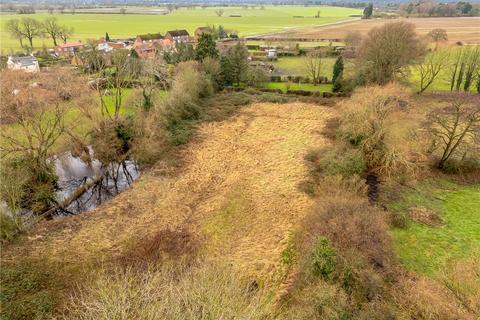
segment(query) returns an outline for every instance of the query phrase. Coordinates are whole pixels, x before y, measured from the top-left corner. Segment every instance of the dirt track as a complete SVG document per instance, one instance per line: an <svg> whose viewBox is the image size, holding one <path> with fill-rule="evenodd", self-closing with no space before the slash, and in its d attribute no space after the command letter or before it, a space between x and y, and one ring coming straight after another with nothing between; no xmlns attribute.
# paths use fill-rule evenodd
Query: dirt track
<svg viewBox="0 0 480 320"><path fill-rule="evenodd" d="M297 189L297 184L308 174L302 158L309 149L324 143L319 132L330 113L326 107L295 103L286 105L268 104L257 104L245 108L235 117L222 122L204 124L199 130L198 137L185 149L185 165L178 174L167 177L146 173L133 187L110 202L88 213L55 221L43 222L17 245L8 247L4 258L27 255L40 257L56 263L78 264L103 255L107 257L120 253L140 236L153 235L160 230L183 226L205 239L205 251L209 256L227 259L246 273L258 274L270 273L279 262L290 232L313 204L312 200Z"/></svg>

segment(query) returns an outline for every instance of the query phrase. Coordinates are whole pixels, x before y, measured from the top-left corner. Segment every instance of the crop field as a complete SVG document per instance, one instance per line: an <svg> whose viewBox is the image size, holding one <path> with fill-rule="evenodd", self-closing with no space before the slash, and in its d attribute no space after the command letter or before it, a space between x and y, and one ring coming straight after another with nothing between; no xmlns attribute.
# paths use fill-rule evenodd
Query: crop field
<svg viewBox="0 0 480 320"><path fill-rule="evenodd" d="M180 29L186 29L191 33L198 27L207 25L222 25L228 30L235 30L242 36L275 32L293 28L326 24L339 21L351 19L350 15L357 15L362 11L357 9L323 6L312 7L292 6L265 6L265 10L259 7L246 9L241 7L236 7L214 8L216 7L189 9L182 8L166 15L118 14L66 14L53 13L61 23L72 27L76 30L72 40L78 40L97 39L104 36L107 31L111 37L134 37L138 34L147 33L165 33L169 30ZM11 38L5 28L5 23L10 19L23 17L21 15L0 15L0 44L2 52L19 49L19 44L17 40ZM52 47L52 42L48 39L34 39L34 46L38 48L43 46ZM41 20L48 17L49 13L38 13L27 16ZM225 11L220 18L215 12L220 9ZM316 12L320 10L320 18L315 18Z"/></svg>
<svg viewBox="0 0 480 320"><path fill-rule="evenodd" d="M358 31L365 35L371 29L385 23L397 21L407 21L415 24L417 33L421 35L425 35L434 28L442 28L446 30L449 38L449 42L454 43L458 41L467 44L476 44L480 43L480 17L466 17L464 18L415 18L389 19L361 20L322 26L316 26L282 32L275 35L277 37L283 37L288 38L293 37L297 37L317 39L319 38L326 39L342 39L349 31Z"/></svg>

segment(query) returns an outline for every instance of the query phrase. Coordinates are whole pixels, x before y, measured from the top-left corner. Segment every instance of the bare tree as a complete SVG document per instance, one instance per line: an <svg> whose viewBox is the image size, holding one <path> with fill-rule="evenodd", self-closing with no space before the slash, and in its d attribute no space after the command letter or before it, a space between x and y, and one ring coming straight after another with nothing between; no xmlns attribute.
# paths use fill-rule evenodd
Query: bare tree
<svg viewBox="0 0 480 320"><path fill-rule="evenodd" d="M25 36L20 26L19 20L17 19L12 19L7 21L5 26L11 37L18 40L19 41L22 48L24 47L23 42L25 38Z"/></svg>
<svg viewBox="0 0 480 320"><path fill-rule="evenodd" d="M167 90L168 86L168 81L169 77L167 65L161 56L154 59L150 59L142 61L142 71L139 77L139 82L142 89L142 93L143 101L142 105L144 109L148 111L152 107L154 103L152 99L152 96L155 89L158 88L162 90Z"/></svg>
<svg viewBox="0 0 480 320"><path fill-rule="evenodd" d="M371 29L366 37L362 42L359 54L358 67L363 71L367 81L383 85L394 79L396 75L403 73L405 67L425 52L424 46L418 37L415 31L415 25L411 23L402 22L386 23L382 26Z"/></svg>
<svg viewBox="0 0 480 320"><path fill-rule="evenodd" d="M448 161L455 158L463 160L469 151L473 152L476 142L478 143L480 135L480 98L466 94L460 95L457 94L449 98L449 105L439 110L436 110L430 114L431 126L431 132L434 138L434 149L440 148L440 157L437 163L438 169L443 169Z"/></svg>
<svg viewBox="0 0 480 320"><path fill-rule="evenodd" d="M102 71L107 83L106 85L107 89L106 91L102 86L97 88L99 93L102 115L114 121L118 120L123 103L124 91L130 81L139 77L141 73L141 67L140 60L135 58L130 57L129 52L125 50L126 51L115 51L111 56L111 64ZM109 95L113 95L113 110L110 109L106 100Z"/></svg>
<svg viewBox="0 0 480 320"><path fill-rule="evenodd" d="M63 43L65 43L67 42L69 37L71 37L74 33L74 29L71 27L65 26L65 25L61 27L58 33L59 37L62 39Z"/></svg>
<svg viewBox="0 0 480 320"><path fill-rule="evenodd" d="M222 9L219 9L215 10L216 15L219 17L223 16L224 12L224 10Z"/></svg>
<svg viewBox="0 0 480 320"><path fill-rule="evenodd" d="M427 38L428 37L435 42L435 51L438 47L438 43L442 41L447 41L448 39L447 31L445 29L439 28L437 28L432 30L427 34Z"/></svg>
<svg viewBox="0 0 480 320"><path fill-rule="evenodd" d="M22 204L37 212L41 212L49 206L54 197L54 185L56 178L54 174L50 159L57 142L70 125L74 126L75 122L67 123L65 117L69 108L77 103L84 104L89 95L85 90L86 86L83 78L71 75L72 71L62 70L27 75L23 72L6 70L2 73L0 110L2 115L2 121L14 124L14 126L1 126L0 131L0 150L2 158L7 160L20 159L20 164L27 174L28 182L24 187L28 190ZM43 197L38 197L36 192L40 192Z"/></svg>
<svg viewBox="0 0 480 320"><path fill-rule="evenodd" d="M414 70L418 73L419 77L419 89L416 93L421 93L425 91L438 77L441 72L447 68L449 61L449 51L443 50L438 50L432 52L426 56L423 60L414 66Z"/></svg>
<svg viewBox="0 0 480 320"><path fill-rule="evenodd" d="M41 37L43 34L43 28L41 23L34 19L26 17L19 20L15 19L9 20L7 23L7 29L10 33L12 37L18 39L22 43L22 39L27 39L29 42L31 48L33 48L33 39L36 37Z"/></svg>
<svg viewBox="0 0 480 320"><path fill-rule="evenodd" d="M305 58L305 66L307 74L311 77L314 85L317 85L320 81L320 77L322 68L323 60L323 54L321 51L317 50L308 53Z"/></svg>
<svg viewBox="0 0 480 320"><path fill-rule="evenodd" d="M59 38L62 31L65 27L58 24L58 22L57 18L53 17L47 17L43 22L43 26L45 33L49 35L51 38L54 44L54 46L57 46L57 39Z"/></svg>

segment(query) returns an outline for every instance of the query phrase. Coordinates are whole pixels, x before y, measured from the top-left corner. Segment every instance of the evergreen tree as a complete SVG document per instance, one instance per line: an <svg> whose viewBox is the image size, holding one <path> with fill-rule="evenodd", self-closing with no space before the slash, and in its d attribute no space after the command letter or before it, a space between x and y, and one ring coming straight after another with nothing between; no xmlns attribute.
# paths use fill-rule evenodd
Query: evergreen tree
<svg viewBox="0 0 480 320"><path fill-rule="evenodd" d="M335 83L338 78L339 80L342 76L344 69L344 63L343 58L344 57L340 56L336 59L336 61L333 67L332 82L333 83Z"/></svg>
<svg viewBox="0 0 480 320"><path fill-rule="evenodd" d="M239 42L233 47L229 50L228 55L228 59L230 60L232 69L232 75L235 82L238 86L245 76L249 66L248 63L248 58L249 54L247 48L243 44Z"/></svg>
<svg viewBox="0 0 480 320"><path fill-rule="evenodd" d="M223 26L221 24L218 28L218 37L219 39L223 39L227 37L227 35Z"/></svg>
<svg viewBox="0 0 480 320"><path fill-rule="evenodd" d="M342 91L342 82L343 78L344 64L343 57L339 56L336 61L333 67L333 72L332 77L333 89L332 87L333 92L337 92Z"/></svg>
<svg viewBox="0 0 480 320"><path fill-rule="evenodd" d="M206 57L217 58L218 56L218 51L216 48L216 44L211 34L209 33L204 33L200 36L196 49L196 55L195 59L200 61L206 58Z"/></svg>
<svg viewBox="0 0 480 320"><path fill-rule="evenodd" d="M110 41L110 38L108 32L106 32L105 37L105 41Z"/></svg>
<svg viewBox="0 0 480 320"><path fill-rule="evenodd" d="M366 19L370 19L372 17L373 11L373 3L371 3L364 9L363 14L363 18Z"/></svg>
<svg viewBox="0 0 480 320"><path fill-rule="evenodd" d="M229 86L233 85L234 80L233 75L233 69L231 60L226 56L222 56L220 60L220 78L219 85L224 87L225 86Z"/></svg>

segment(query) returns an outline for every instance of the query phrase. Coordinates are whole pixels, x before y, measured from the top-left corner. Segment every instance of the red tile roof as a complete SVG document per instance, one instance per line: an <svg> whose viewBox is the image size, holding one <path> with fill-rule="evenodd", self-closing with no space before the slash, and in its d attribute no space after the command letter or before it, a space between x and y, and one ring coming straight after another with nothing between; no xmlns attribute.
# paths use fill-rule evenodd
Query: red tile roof
<svg viewBox="0 0 480 320"><path fill-rule="evenodd" d="M74 47L83 46L83 43L79 41L77 42L69 42L60 44L59 47L62 48Z"/></svg>

